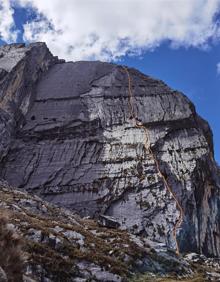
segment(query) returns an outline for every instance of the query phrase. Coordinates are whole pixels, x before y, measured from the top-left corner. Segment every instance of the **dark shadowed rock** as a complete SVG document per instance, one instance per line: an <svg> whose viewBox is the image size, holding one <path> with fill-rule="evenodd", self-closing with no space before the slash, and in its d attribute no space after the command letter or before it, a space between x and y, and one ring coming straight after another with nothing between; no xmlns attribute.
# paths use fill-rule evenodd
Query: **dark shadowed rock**
<svg viewBox="0 0 220 282"><path fill-rule="evenodd" d="M198 116L193 105L185 95L171 89L163 82L144 75L133 68L128 70L131 81L132 98L130 94L127 73L122 66L100 62L72 62L64 63L53 57L43 43L27 46L4 46L0 51L1 84L0 89L1 106L0 121L1 134L0 151L1 155L0 176L12 185L35 193L46 200L77 212L81 215L97 218L103 214L112 218L124 229L175 249L177 242L182 252L194 251L214 256L220 256L220 174L213 155L212 133L207 123ZM183 219L178 229L176 243L174 231L180 215L179 203L183 213ZM137 119L142 126L138 127L132 115L130 102ZM165 186L166 181L172 192ZM149 140L146 141L146 129Z"/></svg>
<svg viewBox="0 0 220 282"><path fill-rule="evenodd" d="M118 228L120 227L120 223L116 221L113 217L104 215L100 215L98 221L99 225L102 226L110 228Z"/></svg>
<svg viewBox="0 0 220 282"><path fill-rule="evenodd" d="M12 135L13 136L23 120L35 96L35 89L36 83L43 73L51 66L60 61L55 57L53 57L44 43L33 43L26 47L24 44L14 44L2 46L0 48L0 127L1 131L0 150L0 160L6 155L10 144Z"/></svg>

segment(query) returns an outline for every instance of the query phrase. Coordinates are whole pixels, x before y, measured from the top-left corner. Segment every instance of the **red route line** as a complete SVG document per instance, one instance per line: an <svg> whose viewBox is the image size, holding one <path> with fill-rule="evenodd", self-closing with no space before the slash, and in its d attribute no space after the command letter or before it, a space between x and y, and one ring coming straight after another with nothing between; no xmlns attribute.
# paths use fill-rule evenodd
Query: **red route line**
<svg viewBox="0 0 220 282"><path fill-rule="evenodd" d="M172 196L176 203L176 205L180 213L179 217L175 225L174 224L173 234L176 246L176 254L178 255L180 254L178 241L177 240L177 231L178 229L181 225L183 221L183 217L184 213L183 209L180 204L175 194L172 190L163 174L160 169L159 163L155 155L150 146L149 140L150 141L148 129L139 121L135 113L133 103L133 96L131 78L128 69L125 67L123 67L127 75L128 79L129 104L130 112L132 118L135 122L135 127L144 129L145 134L145 138L144 145L145 149L151 156L156 164L157 172L163 180L164 184L166 188Z"/></svg>

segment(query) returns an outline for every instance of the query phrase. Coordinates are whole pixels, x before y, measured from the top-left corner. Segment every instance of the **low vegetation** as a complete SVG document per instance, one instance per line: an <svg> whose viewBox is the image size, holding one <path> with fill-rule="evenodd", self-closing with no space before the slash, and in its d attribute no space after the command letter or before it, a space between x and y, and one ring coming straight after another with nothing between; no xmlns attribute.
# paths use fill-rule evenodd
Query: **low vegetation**
<svg viewBox="0 0 220 282"><path fill-rule="evenodd" d="M7 276L8 282L13 282L22 281L22 276L24 265L24 255L22 249L22 241L14 229L8 223L7 214L1 212L0 219L0 266L3 270Z"/></svg>
<svg viewBox="0 0 220 282"><path fill-rule="evenodd" d="M180 279L169 277L162 277L164 278L149 275L145 274L146 275L140 275L135 277L130 280L130 282L179 282L203 282L207 280L204 280L204 276L198 275L186 279L182 278Z"/></svg>

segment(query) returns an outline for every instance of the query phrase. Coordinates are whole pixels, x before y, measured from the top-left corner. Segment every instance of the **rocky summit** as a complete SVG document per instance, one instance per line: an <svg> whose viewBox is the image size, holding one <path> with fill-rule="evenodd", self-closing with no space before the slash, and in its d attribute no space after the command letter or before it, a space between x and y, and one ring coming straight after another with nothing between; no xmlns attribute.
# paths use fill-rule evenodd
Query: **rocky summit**
<svg viewBox="0 0 220 282"><path fill-rule="evenodd" d="M0 204L2 210L17 211L8 219L20 235L32 243L28 253L41 251L45 254L53 254L65 268L64 260L68 261L68 267L75 265L68 273L59 271L39 259L39 254L31 257L29 265L35 281L126 281L136 273L143 272L161 274L192 275L199 269L191 267L195 261L204 266L207 256L217 261L220 256L220 169L214 158L212 132L207 122L198 115L192 102L180 92L173 90L160 80L149 77L134 69L114 64L95 61L66 62L53 56L44 43L34 43L26 46L22 44L13 44L0 47L0 177L2 181ZM201 281L220 281L219 266L216 262L214 269L209 266L209 270L200 269ZM81 253L74 251L72 244L65 244L66 240L71 243L74 239ZM30 220L30 211L26 211L27 204L33 214ZM154 281L152 277L143 281ZM124 238L124 242L120 241L116 238ZM98 244L104 245L100 251ZM50 235L55 243L51 244ZM25 223L21 218L25 214ZM130 266L125 266L128 260Z"/></svg>

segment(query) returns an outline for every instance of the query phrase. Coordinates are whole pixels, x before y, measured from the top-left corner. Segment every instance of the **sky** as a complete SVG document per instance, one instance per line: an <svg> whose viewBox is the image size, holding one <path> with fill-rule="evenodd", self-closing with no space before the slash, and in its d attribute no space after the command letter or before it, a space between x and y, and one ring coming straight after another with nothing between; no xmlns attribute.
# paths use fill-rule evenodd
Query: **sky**
<svg viewBox="0 0 220 282"><path fill-rule="evenodd" d="M114 62L134 67L149 75L164 81L173 88L182 92L192 100L198 113L209 122L214 135L215 155L216 160L220 164L220 50L220 0L79 0L0 0L0 45L15 42L28 42L45 41L52 53L67 60L98 60Z"/></svg>

